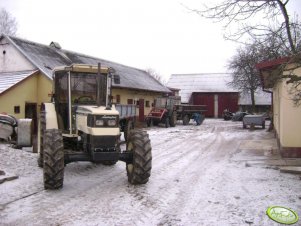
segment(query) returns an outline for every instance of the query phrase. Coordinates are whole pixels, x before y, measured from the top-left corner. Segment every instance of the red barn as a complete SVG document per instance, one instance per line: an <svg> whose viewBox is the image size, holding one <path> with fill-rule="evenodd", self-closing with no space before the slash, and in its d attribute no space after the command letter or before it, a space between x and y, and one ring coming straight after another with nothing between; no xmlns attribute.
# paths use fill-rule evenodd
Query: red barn
<svg viewBox="0 0 301 226"><path fill-rule="evenodd" d="M236 112L239 108L238 104L239 96L239 92L227 85L232 79L231 74L225 73L204 73L200 74L172 74L170 79L168 83L168 87L180 89L179 96L180 94L182 103L192 104L199 105L207 105L206 117L222 117L223 110L227 108L232 112Z"/></svg>

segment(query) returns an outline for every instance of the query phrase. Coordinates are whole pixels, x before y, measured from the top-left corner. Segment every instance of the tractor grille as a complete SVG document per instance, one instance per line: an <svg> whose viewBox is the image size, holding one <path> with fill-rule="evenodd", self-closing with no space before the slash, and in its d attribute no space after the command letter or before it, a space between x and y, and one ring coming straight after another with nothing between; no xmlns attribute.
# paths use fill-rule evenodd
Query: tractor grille
<svg viewBox="0 0 301 226"><path fill-rule="evenodd" d="M89 144L90 148L91 151L98 152L113 152L117 151L117 137L115 136L88 136L87 143Z"/></svg>

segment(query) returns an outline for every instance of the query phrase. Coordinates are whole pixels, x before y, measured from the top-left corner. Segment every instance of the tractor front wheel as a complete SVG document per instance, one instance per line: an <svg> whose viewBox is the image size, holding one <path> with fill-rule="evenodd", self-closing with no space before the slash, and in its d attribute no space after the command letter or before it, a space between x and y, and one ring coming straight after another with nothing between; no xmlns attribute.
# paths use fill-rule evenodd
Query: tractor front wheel
<svg viewBox="0 0 301 226"><path fill-rule="evenodd" d="M134 125L133 121L129 120L128 122L127 120L124 131L124 136L126 142L128 140L128 136L129 136L131 130L134 129Z"/></svg>
<svg viewBox="0 0 301 226"><path fill-rule="evenodd" d="M39 143L40 147L39 150L39 154L38 161L37 159L38 165L39 167L43 167L43 148L44 150L43 145L44 135L46 127L46 123L45 112L43 111L41 111L40 116L40 134L38 134L38 138L36 143L37 146ZM38 141L38 139L39 139L41 140Z"/></svg>
<svg viewBox="0 0 301 226"><path fill-rule="evenodd" d="M132 130L130 134L129 139L127 143L127 150L128 152L132 152L133 156L132 162L127 163L126 166L127 174L129 183L134 184L143 184L147 183L151 174L152 162L152 155L151 150L152 150L149 137L147 133L145 131L137 130Z"/></svg>
<svg viewBox="0 0 301 226"><path fill-rule="evenodd" d="M47 189L58 189L63 187L64 171L64 154L63 139L61 131L56 129L51 129L49 130L45 130L44 137L44 161L43 168L44 184L44 188Z"/></svg>

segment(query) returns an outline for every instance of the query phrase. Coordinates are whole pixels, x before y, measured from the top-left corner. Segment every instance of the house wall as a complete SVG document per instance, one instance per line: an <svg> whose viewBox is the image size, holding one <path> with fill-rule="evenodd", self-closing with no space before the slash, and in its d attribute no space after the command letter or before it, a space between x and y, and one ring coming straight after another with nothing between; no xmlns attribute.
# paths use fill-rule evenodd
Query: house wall
<svg viewBox="0 0 301 226"><path fill-rule="evenodd" d="M52 85L52 80L51 80L47 77L44 75L40 73L38 76L38 85L37 89L38 97L38 104L40 107L41 103L50 102L51 100L51 94L53 90Z"/></svg>
<svg viewBox="0 0 301 226"><path fill-rule="evenodd" d="M162 93L150 92L142 91L138 91L126 89L122 89L114 88L112 89L113 103L116 103L117 101L117 95L121 96L120 97L120 104L128 104L128 100L133 100L133 104L135 104L137 105L137 109L136 114L138 117L139 113L139 107L138 103L139 99L143 99L144 101L144 116L148 115L151 110L155 100L157 97L161 97L162 95Z"/></svg>
<svg viewBox="0 0 301 226"><path fill-rule="evenodd" d="M37 68L25 58L20 51L17 50L15 46L10 43L6 38L2 38L0 41L0 72L22 71L29 70L33 70Z"/></svg>
<svg viewBox="0 0 301 226"><path fill-rule="evenodd" d="M283 147L301 147L301 122L300 118L301 114L301 106L295 106L292 100L292 95L290 94L291 84L286 84L286 81L284 81L279 84L279 97L280 107L279 105L280 111L280 130L281 132L280 141ZM295 73L301 76L301 69L295 71Z"/></svg>
<svg viewBox="0 0 301 226"><path fill-rule="evenodd" d="M38 99L38 93L37 89L38 79L38 75L35 74L26 79L22 82L18 84L6 92L2 93L0 96L0 113L6 113L14 116L17 118L25 118L25 104L28 103L37 103ZM15 106L18 107L19 105L20 113L15 113Z"/></svg>
<svg viewBox="0 0 301 226"><path fill-rule="evenodd" d="M300 118L301 114L301 106L295 106L292 100L292 96L290 93L291 84L286 84L285 80L277 83L273 88L273 117L274 127L276 134L281 153L283 157L301 157L301 122ZM301 77L301 69L297 69L294 73ZM267 72L263 72L263 75L268 75ZM276 71L272 71L272 73L276 73Z"/></svg>

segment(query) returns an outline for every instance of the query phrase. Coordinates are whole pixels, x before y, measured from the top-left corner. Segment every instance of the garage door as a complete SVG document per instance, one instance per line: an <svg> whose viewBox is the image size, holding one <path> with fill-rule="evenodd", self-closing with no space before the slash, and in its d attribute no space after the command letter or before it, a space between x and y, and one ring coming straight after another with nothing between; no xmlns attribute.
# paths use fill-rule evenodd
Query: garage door
<svg viewBox="0 0 301 226"><path fill-rule="evenodd" d="M218 117L222 117L223 111L224 109L228 109L232 112L237 112L238 110L238 93L224 93L222 94L218 94Z"/></svg>
<svg viewBox="0 0 301 226"><path fill-rule="evenodd" d="M205 115L207 117L214 117L214 94L198 93L193 93L193 99L192 97L193 103L191 104L198 105L207 105Z"/></svg>

